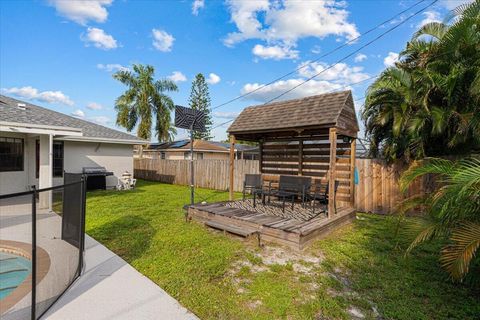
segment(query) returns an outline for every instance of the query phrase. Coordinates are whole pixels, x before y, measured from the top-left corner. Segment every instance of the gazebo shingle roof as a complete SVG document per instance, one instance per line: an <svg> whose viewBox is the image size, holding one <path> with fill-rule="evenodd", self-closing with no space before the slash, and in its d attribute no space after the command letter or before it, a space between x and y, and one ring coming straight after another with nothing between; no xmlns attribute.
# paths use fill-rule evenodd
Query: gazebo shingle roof
<svg viewBox="0 0 480 320"><path fill-rule="evenodd" d="M354 109L351 91L343 91L339 92L318 95L297 99L272 103L264 105L252 106L244 109L227 130L230 134L251 132L273 130L279 130L320 127L332 127L347 128L351 130L358 131L358 125Z"/></svg>

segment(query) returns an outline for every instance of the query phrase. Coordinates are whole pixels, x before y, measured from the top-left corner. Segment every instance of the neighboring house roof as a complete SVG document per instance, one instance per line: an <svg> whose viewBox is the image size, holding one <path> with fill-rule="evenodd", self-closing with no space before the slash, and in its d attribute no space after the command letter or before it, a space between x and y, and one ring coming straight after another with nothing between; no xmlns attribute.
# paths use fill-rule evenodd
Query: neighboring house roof
<svg viewBox="0 0 480 320"><path fill-rule="evenodd" d="M227 131L232 134L265 131L282 130L319 127L335 127L342 128L354 131L358 131L358 125L355 113L351 91L338 92L318 95L297 99L272 103L268 104L248 107L242 111L232 124Z"/></svg>
<svg viewBox="0 0 480 320"><path fill-rule="evenodd" d="M193 145L194 151L213 152L228 152L231 144L222 142L199 140L195 140ZM147 150L170 151L190 151L190 140L181 140L179 141L170 142L164 143L154 143L149 145ZM235 151L247 151L255 149L257 147L253 146L240 144L235 144Z"/></svg>
<svg viewBox="0 0 480 320"><path fill-rule="evenodd" d="M73 137L62 137L66 140L106 141L121 143L127 143L138 144L147 143L147 141L132 135L84 120L51 110L6 96L0 94L0 124L11 124L34 125L49 127L55 127L81 131L82 135ZM20 108L19 105L26 106Z"/></svg>

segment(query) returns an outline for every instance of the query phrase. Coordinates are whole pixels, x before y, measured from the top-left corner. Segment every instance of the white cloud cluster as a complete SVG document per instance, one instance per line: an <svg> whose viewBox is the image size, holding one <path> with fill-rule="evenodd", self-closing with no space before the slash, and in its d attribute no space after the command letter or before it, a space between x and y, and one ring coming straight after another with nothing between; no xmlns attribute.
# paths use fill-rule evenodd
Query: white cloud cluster
<svg viewBox="0 0 480 320"><path fill-rule="evenodd" d="M208 81L206 82L213 85L218 83L222 80L221 79L218 75L214 73L210 73L209 76L206 81Z"/></svg>
<svg viewBox="0 0 480 320"><path fill-rule="evenodd" d="M104 116L97 116L93 117L90 117L89 120L101 125L106 125L110 123L111 121L112 120L108 117Z"/></svg>
<svg viewBox="0 0 480 320"><path fill-rule="evenodd" d="M102 125L107 125L111 123L111 119L109 117L105 116L99 116L87 117L84 111L80 110L81 109L77 109L71 113L71 115L77 118L81 118L81 119L96 123Z"/></svg>
<svg viewBox="0 0 480 320"><path fill-rule="evenodd" d="M75 103L66 95L60 91L40 91L37 89L30 86L26 86L18 88L17 87L7 88L3 88L2 91L8 94L12 94L20 98L28 100L35 100L48 103L57 103L71 106Z"/></svg>
<svg viewBox="0 0 480 320"><path fill-rule="evenodd" d="M475 0L443 0L439 3L449 10L452 10L463 4L471 3Z"/></svg>
<svg viewBox="0 0 480 320"><path fill-rule="evenodd" d="M153 42L153 46L158 50L163 52L167 52L171 51L175 38L170 34L163 30L156 29L152 29Z"/></svg>
<svg viewBox="0 0 480 320"><path fill-rule="evenodd" d="M354 57L354 61L357 62L361 62L367 59L367 56L365 54L359 53Z"/></svg>
<svg viewBox="0 0 480 320"><path fill-rule="evenodd" d="M306 78L309 78L315 76L315 80L320 80L333 81L338 82L343 84L354 83L367 79L369 75L363 72L363 67L356 66L352 68L345 63L339 63L330 68L330 66L323 62L316 62L312 63L309 61L303 62L305 63L300 64L298 74Z"/></svg>
<svg viewBox="0 0 480 320"><path fill-rule="evenodd" d="M80 118L84 118L85 117L85 113L82 110L78 109L74 111L71 114L72 116Z"/></svg>
<svg viewBox="0 0 480 320"><path fill-rule="evenodd" d="M86 1L82 0L50 0L49 2L56 10L60 15L84 26L89 20L101 23L106 21L108 17L108 12L106 8L108 6L112 3L113 0L90 0Z"/></svg>
<svg viewBox="0 0 480 320"><path fill-rule="evenodd" d="M290 47L277 45L271 46L264 46L260 44L256 44L252 50L253 54L263 59L272 59L276 60L289 59L297 59L299 51L290 49Z"/></svg>
<svg viewBox="0 0 480 320"><path fill-rule="evenodd" d="M427 24L434 22L442 22L440 17L440 13L432 10L433 11L427 11L423 12L424 18L417 26L417 28L419 28Z"/></svg>
<svg viewBox="0 0 480 320"><path fill-rule="evenodd" d="M345 9L345 3L332 0L320 1L302 1L292 0L274 1L262 0L254 1L244 0L240 1L228 0L228 8L232 21L239 31L229 33L224 40L224 45L233 46L242 41L250 39L259 39L267 42L268 47L277 46L290 49L295 47L298 39L309 37L316 37L320 39L333 35L351 40L359 35L355 24L348 22L348 13ZM264 50L257 50L258 53L264 53ZM273 59L279 55L272 55ZM289 57L296 58L296 54Z"/></svg>
<svg viewBox="0 0 480 320"><path fill-rule="evenodd" d="M122 65L120 64L97 64L97 68L101 70L104 70L108 72L125 71L130 71L130 68Z"/></svg>
<svg viewBox="0 0 480 320"><path fill-rule="evenodd" d="M351 67L344 63L340 63L329 69L327 64L323 62L317 62L311 63L308 61L299 65L298 76L295 78L277 81L270 85L259 89L265 84L257 83L248 83L244 85L241 91L242 94L250 93L248 99L264 102L268 101L273 98L304 82L308 78L312 77L318 74L315 78L305 83L281 97L281 100L298 98L312 95L316 95L332 91L348 89L350 84L368 79L369 75L363 72L363 67Z"/></svg>
<svg viewBox="0 0 480 320"><path fill-rule="evenodd" d="M214 112L214 114L213 115L218 118L227 119L232 119L236 118L239 114L239 112L231 111L233 112Z"/></svg>
<svg viewBox="0 0 480 320"><path fill-rule="evenodd" d="M194 15L198 15L200 9L204 8L205 4L205 1L203 0L194 0L192 4L192 14Z"/></svg>
<svg viewBox="0 0 480 320"><path fill-rule="evenodd" d="M174 82L183 82L187 80L186 76L183 73L179 71L173 71L171 75L167 77L170 80Z"/></svg>
<svg viewBox="0 0 480 320"><path fill-rule="evenodd" d="M92 102L88 103L86 107L91 110L98 110L96 111L103 109L103 106L100 104L95 102Z"/></svg>
<svg viewBox="0 0 480 320"><path fill-rule="evenodd" d="M114 49L118 47L117 41L111 35L107 34L104 30L97 28L92 27L88 27L86 34L81 34L81 40L85 42L86 46L92 45L100 49L107 50Z"/></svg>
<svg viewBox="0 0 480 320"><path fill-rule="evenodd" d="M399 58L399 54L394 52L389 52L387 56L384 59L384 64L387 68L388 67L394 66L395 62L397 62Z"/></svg>

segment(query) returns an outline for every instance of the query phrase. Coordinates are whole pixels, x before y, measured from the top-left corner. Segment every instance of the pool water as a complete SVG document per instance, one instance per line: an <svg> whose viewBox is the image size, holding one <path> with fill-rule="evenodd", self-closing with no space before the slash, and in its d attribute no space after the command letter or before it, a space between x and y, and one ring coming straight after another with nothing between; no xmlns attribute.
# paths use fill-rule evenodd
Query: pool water
<svg viewBox="0 0 480 320"><path fill-rule="evenodd" d="M0 252L0 301L7 296L17 288L27 277L31 272L31 261L21 256L9 253Z"/></svg>

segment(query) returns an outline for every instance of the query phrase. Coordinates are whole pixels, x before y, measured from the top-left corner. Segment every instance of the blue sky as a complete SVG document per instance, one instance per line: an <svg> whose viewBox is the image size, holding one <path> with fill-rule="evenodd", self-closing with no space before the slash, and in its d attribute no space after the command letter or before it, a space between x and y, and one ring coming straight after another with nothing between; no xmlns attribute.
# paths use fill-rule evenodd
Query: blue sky
<svg viewBox="0 0 480 320"><path fill-rule="evenodd" d="M213 111L215 125L226 122L247 106L265 102L329 66L432 1L426 1L379 29L316 63L309 62L405 9L418 1L264 1L173 1L105 0L76 1L39 0L35 1L0 1L0 86L2 93L68 114L115 128L114 101L126 88L111 77L112 73L121 68L129 68L133 63L152 64L155 68L157 78L169 78L177 82L180 91L170 94L176 104L187 105L192 80L197 73L202 72L209 81L209 88L213 107L251 90L301 66L306 66L282 80L252 94ZM418 16L413 18L391 33L282 98L293 98L343 89L350 84L375 76L396 59L397 55L419 25L431 21L441 20L449 10L466 1L440 1ZM362 98L371 80L352 86L357 110L361 110ZM227 124L214 130L215 140L226 139ZM187 137L185 130L178 130L177 138Z"/></svg>

